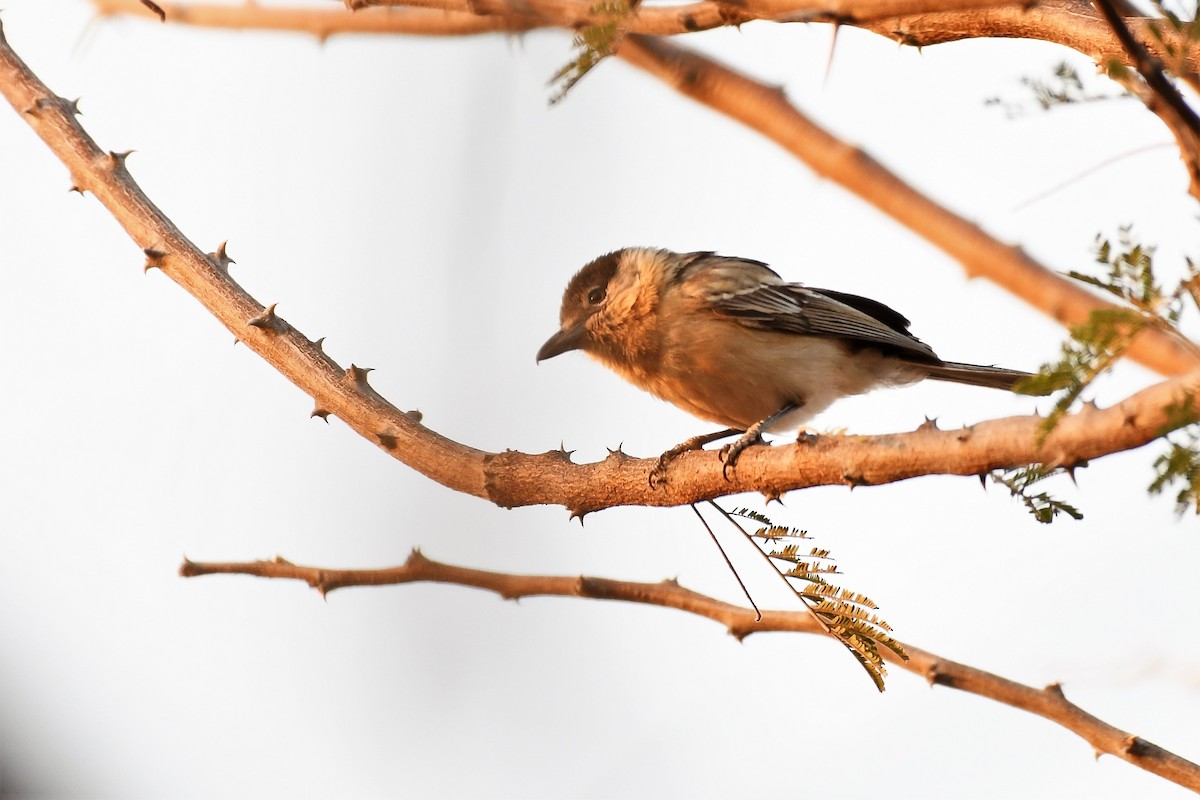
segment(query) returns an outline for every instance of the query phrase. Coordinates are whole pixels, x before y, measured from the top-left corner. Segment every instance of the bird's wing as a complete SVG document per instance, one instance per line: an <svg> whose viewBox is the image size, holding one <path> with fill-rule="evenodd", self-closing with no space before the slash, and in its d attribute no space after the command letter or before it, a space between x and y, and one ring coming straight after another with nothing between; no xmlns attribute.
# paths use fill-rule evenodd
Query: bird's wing
<svg viewBox="0 0 1200 800"><path fill-rule="evenodd" d="M804 335L835 338L879 348L891 354L926 363L941 363L934 351L908 331L908 320L887 306L871 299L843 293L809 288L798 284L761 284L741 292L710 295L709 303L715 312L749 327Z"/></svg>

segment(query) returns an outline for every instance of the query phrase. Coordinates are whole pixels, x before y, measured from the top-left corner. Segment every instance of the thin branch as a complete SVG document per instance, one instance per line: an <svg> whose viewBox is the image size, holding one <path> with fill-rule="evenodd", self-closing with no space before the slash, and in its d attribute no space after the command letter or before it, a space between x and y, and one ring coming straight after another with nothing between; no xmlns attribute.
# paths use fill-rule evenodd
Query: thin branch
<svg viewBox="0 0 1200 800"><path fill-rule="evenodd" d="M755 612L684 588L672 580L655 583L639 583L591 577L529 576L480 570L432 561L415 549L403 566L371 570L329 569L296 565L282 559L240 563L183 562L179 573L186 577L217 574L236 574L305 581L324 595L339 588L431 582L473 587L492 591L506 599L540 596L562 596L624 601L673 608L716 621L739 639L760 632L824 633L810 615L803 611L766 610L758 621ZM1041 716L1082 737L1099 754L1109 754L1177 784L1200 792L1200 766L1130 733L1106 723L1067 700L1057 682L1040 690L933 654L904 643L909 659L905 662L884 647L880 652L889 663L925 678L932 685L941 685L984 697Z"/></svg>
<svg viewBox="0 0 1200 800"><path fill-rule="evenodd" d="M482 16L465 9L443 10L429 8L379 9L362 13L351 13L345 9L291 8L253 4L231 5L196 3L165 3L158 3L166 16L164 21L209 28L272 30L311 34L322 40L337 34L395 34L433 36L458 36L500 32L518 32L554 26L549 22L519 11L503 16ZM155 17L137 0L92 0L100 16L129 15L139 17Z"/></svg>
<svg viewBox="0 0 1200 800"><path fill-rule="evenodd" d="M920 47L973 38L1034 38L1070 47L1100 63L1124 57L1124 51L1103 20L1086 0L1042 0L1036 3L975 0L740 0L736 2L702 1L675 5L640 7L629 31L649 35L674 35L745 23L758 19L779 22L827 22L863 28L903 44ZM188 2L161 4L169 22L224 28L308 31L323 38L338 33L392 33L452 35L436 17L428 15L397 19L381 12L386 8L366 8L354 14L344 10L270 8L251 4L235 6ZM537 0L537 17L530 16L530 4L517 0L412 0L409 11L444 9L449 13L484 14L498 30L514 31L542 27L573 28L599 21L588 0ZM1160 40L1149 32L1150 19L1130 20L1140 42L1159 58L1167 56L1167 46L1186 54L1183 64L1194 72L1200 65L1200 56L1193 55L1178 32L1163 31ZM91 0L100 13L150 16L137 0ZM457 32L478 33L487 29L482 27Z"/></svg>
<svg viewBox="0 0 1200 800"><path fill-rule="evenodd" d="M1093 4L1101 14L1120 43L1128 60L1140 75L1147 91L1140 91L1130 85L1137 79L1120 74L1126 71L1123 64L1108 68L1109 75L1120 81L1145 103L1148 109L1161 118L1175 137L1183 160L1189 175L1189 192L1200 201L1200 119L1165 73L1160 62L1134 37L1122 18L1113 0L1093 0Z"/></svg>
<svg viewBox="0 0 1200 800"><path fill-rule="evenodd" d="M600 462L574 465L564 451L530 454L513 451L492 454L453 441L422 425L418 414L402 412L369 387L366 370L353 364L343 368L325 354L320 346L251 296L230 277L224 258L198 250L145 195L125 167L126 154L103 152L76 121L74 104L51 93L8 46L0 32L0 91L69 169L75 188L95 194L146 256L146 268L158 268L191 294L242 342L315 400L314 416L336 416L369 441L422 474L450 488L507 507L541 504L563 505L577 515L618 505L680 506L744 491L759 491L770 497L810 486L880 484L928 474L973 475L1036 462L1065 467L1146 444L1184 422L1174 410L1182 406L1183 398L1200 390L1200 370L1153 386L1104 411L1091 407L1063 419L1053 433L1039 445L1041 419L1035 416L995 420L958 431L919 430L912 433L872 437L823 436L785 447L754 447L745 453L732 480L727 480L716 452L688 453L673 462L666 484L650 487L648 477L658 460L635 459L618 450Z"/></svg>

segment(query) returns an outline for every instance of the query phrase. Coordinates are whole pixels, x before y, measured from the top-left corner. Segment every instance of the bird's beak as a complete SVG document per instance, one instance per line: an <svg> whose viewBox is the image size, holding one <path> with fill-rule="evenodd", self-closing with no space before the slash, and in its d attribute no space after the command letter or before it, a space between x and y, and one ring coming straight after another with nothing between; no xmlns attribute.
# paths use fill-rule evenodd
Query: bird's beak
<svg viewBox="0 0 1200 800"><path fill-rule="evenodd" d="M569 351L579 349L582 345L586 335L586 330L582 324L568 329L562 329L549 338L539 350L536 357L537 363Z"/></svg>

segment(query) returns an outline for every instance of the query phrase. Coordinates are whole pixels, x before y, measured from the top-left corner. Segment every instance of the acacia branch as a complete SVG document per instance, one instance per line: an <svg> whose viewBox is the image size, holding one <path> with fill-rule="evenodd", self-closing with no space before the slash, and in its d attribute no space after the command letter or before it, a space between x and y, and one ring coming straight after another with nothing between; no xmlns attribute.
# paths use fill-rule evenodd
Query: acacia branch
<svg viewBox="0 0 1200 800"><path fill-rule="evenodd" d="M1133 35L1123 20L1112 0L1093 0L1094 4L1120 43L1127 59L1144 81L1144 87L1133 88L1130 84L1137 82L1132 76L1123 79L1121 74L1126 71L1124 66L1108 67L1109 74L1121 80L1147 107L1161 119L1175 137L1189 176L1189 189L1194 198L1200 200L1200 119L1164 71L1161 64Z"/></svg>
<svg viewBox="0 0 1200 800"><path fill-rule="evenodd" d="M974 38L1031 38L1068 46L1100 63L1125 59L1124 50L1103 19L1086 0L1041 0L1036 3L988 0L738 0L734 2L701 0L677 5L640 5L628 28L629 32L653 35L675 35L761 20L780 22L829 22L866 29L903 44L921 47ZM543 27L574 28L612 19L600 14L585 0L394 0L415 13L410 17L384 13L398 8L366 8L354 13L345 10L268 8L252 4L234 6L195 2L159 3L170 22L221 28L307 31L323 38L338 33L359 33L453 35L438 17L414 12L441 9L450 14L469 13L490 21L494 28L478 27L456 31L465 34L499 30L515 31ZM1177 31L1165 31L1157 38L1149 32L1153 19L1132 19L1127 22L1143 46L1160 59L1168 57L1167 47L1173 48L1184 69L1196 71L1200 61ZM101 15L126 14L157 18L136 0L91 0ZM531 2L539 9L531 15Z"/></svg>
<svg viewBox="0 0 1200 800"><path fill-rule="evenodd" d="M618 450L599 463L573 464L565 451L489 453L455 442L422 425L418 415L402 412L369 387L365 368L337 364L313 341L252 297L230 276L223 253L204 254L148 199L125 167L125 154L101 151L76 120L74 104L52 94L9 47L0 28L0 91L69 169L75 188L95 194L146 256L146 268L157 268L191 294L242 342L315 400L314 416L337 416L363 437L422 474L450 488L508 507L538 504L563 505L577 515L618 505L674 506L751 490L773 498L795 489L831 484L858 485L885 483L928 474L974 475L1035 462L1066 467L1145 444L1186 422L1177 412L1186 398L1200 390L1200 370L1160 383L1104 411L1091 406L1061 420L1053 433L1040 444L1042 420L1036 416L991 420L959 431L941 431L925 426L913 433L879 436L821 436L783 447L754 447L745 452L731 481L726 479L716 452L686 453L672 464L666 484L650 487L648 477L657 459L634 459Z"/></svg>
<svg viewBox="0 0 1200 800"><path fill-rule="evenodd" d="M756 612L690 590L671 580L651 584L590 577L517 575L463 567L432 561L415 549L403 566L371 570L331 569L296 565L284 560L224 563L183 561L179 573L186 577L217 574L241 574L267 578L303 580L323 595L343 587L388 585L429 582L467 586L492 591L506 599L540 596L562 596L624 601L672 608L717 621L739 640L758 632L824 633L807 611L766 610L756 622ZM1041 690L936 655L904 643L909 658L905 662L883 647L880 652L888 662L926 679L932 685L941 685L984 697L1038 715L1082 737L1098 754L1107 753L1177 784L1200 792L1200 766L1126 731L1100 720L1066 699L1059 684L1053 683Z"/></svg>

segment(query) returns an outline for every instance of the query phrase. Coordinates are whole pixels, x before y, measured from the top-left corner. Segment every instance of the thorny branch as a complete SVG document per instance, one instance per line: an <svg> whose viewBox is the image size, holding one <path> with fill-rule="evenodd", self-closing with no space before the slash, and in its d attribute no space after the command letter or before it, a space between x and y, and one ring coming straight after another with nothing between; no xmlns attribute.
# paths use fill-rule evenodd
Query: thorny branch
<svg viewBox="0 0 1200 800"><path fill-rule="evenodd" d="M829 22L869 30L905 45L921 47L973 38L1036 38L1070 47L1100 63L1124 58L1124 50L1104 21L1087 0L1041 0L1036 3L987 0L739 0L735 2L700 0L686 4L640 6L629 31L649 35L675 35L761 20L787 23ZM305 31L324 38L341 32L445 35L528 30L545 27L574 28L599 21L592 3L585 0L398 0L393 4L351 3L363 10L276 8L249 3L235 6L196 2L160 3L170 22L225 28ZM1184 53L1182 38L1170 31L1163 32L1161 41L1149 33L1149 19L1131 19L1128 23L1144 47L1162 59L1168 45ZM136 0L91 0L99 13L151 16ZM1189 52L1184 62L1195 71L1200 60ZM448 30L444 17L453 17L463 30ZM474 28L463 23L467 15L477 18Z"/></svg>
<svg viewBox="0 0 1200 800"><path fill-rule="evenodd" d="M404 565L387 569L341 570L296 565L281 559L241 563L183 562L179 572L186 577L217 574L241 574L269 578L304 580L324 595L338 588L432 582L468 586L492 591L506 599L540 596L563 596L622 601L673 608L717 621L738 639L761 632L823 633L811 615L803 611L767 610L757 622L754 610L730 604L685 588L674 581L642 583L587 577L518 575L462 567L434 561L414 550ZM1059 684L1053 683L1041 690L903 644L909 660L901 660L885 648L880 651L890 663L925 678L932 685L941 685L981 696L1043 717L1084 738L1098 754L1111 754L1160 777L1200 792L1200 766L1139 737L1100 720L1067 700Z"/></svg>
<svg viewBox="0 0 1200 800"><path fill-rule="evenodd" d="M562 450L533 455L514 451L488 453L450 440L421 424L419 415L402 412L370 387L363 367L337 365L319 346L276 314L274 303L265 308L231 278L222 253L204 254L149 200L126 169L126 154L102 151L78 123L73 104L55 95L33 74L5 42L0 42L0 91L70 170L75 188L95 194L146 255L146 268L158 268L191 293L239 339L315 400L314 415L337 417L371 442L424 475L452 489L510 507L538 504L564 505L576 516L618 505L674 506L751 490L773 499L791 490L821 485L870 485L930 474L974 475L1035 462L1066 467L1145 444L1187 421L1170 411L1200 388L1200 369L1158 384L1106 410L1089 407L1062 420L1052 435L1038 443L1041 420L1035 416L994 420L958 431L921 430L888 436L825 436L784 447L757 447L746 451L732 480L726 480L716 452L688 453L674 461L665 486L650 487L648 477L656 459L634 459L619 451L598 463L574 464Z"/></svg>
<svg viewBox="0 0 1200 800"><path fill-rule="evenodd" d="M1032 461L1066 466L1139 445L1158 437L1182 399L1200 391L1200 372L1192 359L1162 354L1164 343L1148 343L1140 357L1165 373L1179 375L1104 411L1091 407L1067 418L1040 448L1032 446L1040 422L1037 417L997 420L954 432L925 427L913 433L879 437L823 437L797 446L749 451L734 483L725 483L713 454L690 454L680 459L679 473L687 478L655 493L644 481L653 460L636 461L618 452L600 464L573 465L564 454L485 453L445 439L385 401L366 383L366 371L354 365L343 369L269 307L264 308L230 278L223 250L202 254L141 192L125 167L125 154L102 152L74 119L74 105L48 91L4 42L0 32L0 90L70 169L76 188L94 193L145 252L147 268L158 268L190 292L244 342L316 400L315 415L336 415L365 437L424 474L452 488L508 505L556 501L580 513L621 503L680 504L753 488L772 496L807 485L879 483L934 472L973 474ZM752 612L687 590L673 583L640 584L592 578L516 576L438 564L415 553L404 566L390 570L331 570L297 566L281 561L246 564L183 564L184 575L232 572L305 580L325 593L341 586L434 581L489 588L506 597L551 594L626 600L678 608L722 622L736 637L767 630L816 631L811 617L803 612L769 611L757 625ZM1087 739L1097 751L1112 754L1177 783L1200 790L1200 767L1098 720L1067 701L1056 683L1040 691L909 647L910 662L896 662L936 683L979 694L1049 718ZM785 104L781 93L742 83L750 102L730 103L727 88L747 79L693 54L653 40L635 39L622 55L691 95L765 133L807 161L823 131L803 146L786 142L809 122ZM520 14L507 9L483 16L431 0L399 14L355 15L324 12L326 28L311 23L315 16L276 16L271 26L327 34L353 29L354 20L367 20L359 30L376 30L384 18L411 33L451 34L586 24L576 3L574 23L547 19L549 4L540 0ZM1035 12L966 1L932 7L913 24L806 7L757 12L780 21L828 19L878 30L911 45L971 35L1013 35ZM809 163L843 183L894 178L863 153L829 137L827 159ZM679 9L659 9L685 30L739 21L720 3L696 3L695 14L716 12L722 21L680 15ZM992 33L917 32L940 14L967 14ZM207 25L182 6L162 4L167 18ZM1047 0L1042 11L1079 13L1080 4ZM109 14L134 0L95 0ZM912 195L895 194L875 201L882 208ZM783 117L780 128L755 116L761 112ZM769 7L767 3L745 3L742 14ZM644 18L634 30L659 33ZM1079 306L1095 308L1099 302L1087 295ZM989 274L990 266L980 263L977 274ZM891 8L919 6L896 1ZM1009 258L1025 258L1011 247ZM483 0L471 10L496 2Z"/></svg>

